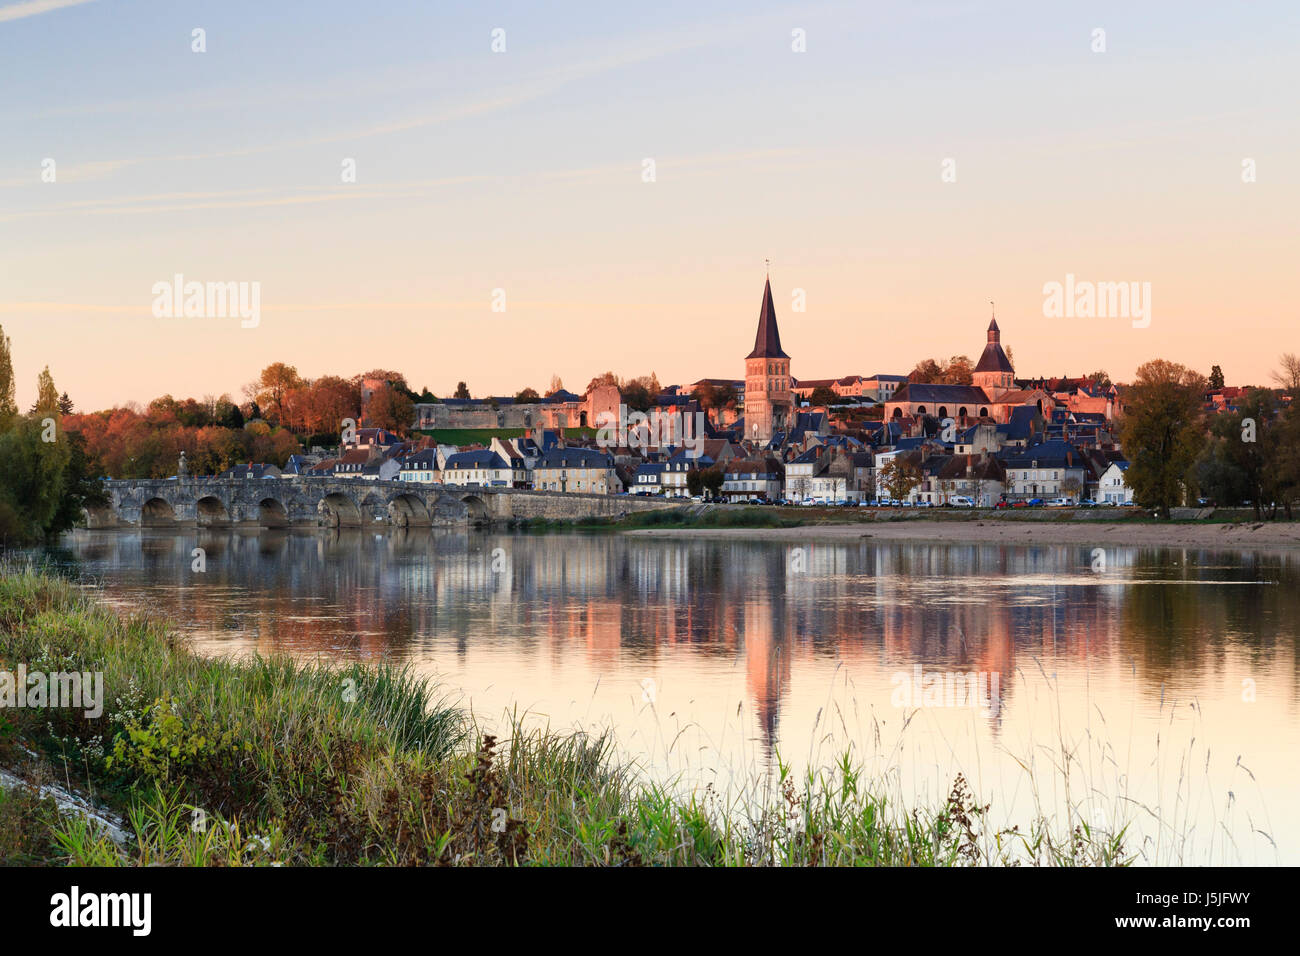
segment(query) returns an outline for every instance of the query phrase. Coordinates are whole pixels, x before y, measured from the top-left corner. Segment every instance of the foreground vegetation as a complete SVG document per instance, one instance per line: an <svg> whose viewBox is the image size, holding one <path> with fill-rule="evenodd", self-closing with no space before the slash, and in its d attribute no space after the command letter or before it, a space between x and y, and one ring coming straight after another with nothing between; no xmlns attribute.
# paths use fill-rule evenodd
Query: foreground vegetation
<svg viewBox="0 0 1300 956"><path fill-rule="evenodd" d="M833 769L798 780L785 767L768 806L724 807L711 791L683 798L638 782L633 769L615 759L608 735L557 734L516 724L507 743L475 730L458 709L435 697L430 686L400 669L303 665L285 659L211 660L194 655L164 624L139 616L123 618L91 600L74 584L27 569L0 572L0 669L103 671L105 692L103 717L88 720L79 708L0 710L0 864L179 865L824 865L1125 864L1123 834L1105 835L1081 827L1059 836L1041 819L1023 831L985 832L984 812L959 776L942 807L907 809L875 795L847 756ZM121 817L121 834L55 801L49 784Z"/></svg>

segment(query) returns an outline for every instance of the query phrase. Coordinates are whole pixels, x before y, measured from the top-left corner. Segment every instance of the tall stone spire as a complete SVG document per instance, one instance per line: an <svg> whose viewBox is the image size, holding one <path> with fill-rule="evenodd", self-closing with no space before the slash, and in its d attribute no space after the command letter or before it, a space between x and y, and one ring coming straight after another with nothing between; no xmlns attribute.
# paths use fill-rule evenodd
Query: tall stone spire
<svg viewBox="0 0 1300 956"><path fill-rule="evenodd" d="M745 437L760 444L769 442L775 434L784 432L795 422L793 384L790 372L791 360L781 346L769 277L765 284L754 348L745 359Z"/></svg>
<svg viewBox="0 0 1300 956"><path fill-rule="evenodd" d="M790 358L782 349L769 280L766 281L756 335L754 350L745 358Z"/></svg>

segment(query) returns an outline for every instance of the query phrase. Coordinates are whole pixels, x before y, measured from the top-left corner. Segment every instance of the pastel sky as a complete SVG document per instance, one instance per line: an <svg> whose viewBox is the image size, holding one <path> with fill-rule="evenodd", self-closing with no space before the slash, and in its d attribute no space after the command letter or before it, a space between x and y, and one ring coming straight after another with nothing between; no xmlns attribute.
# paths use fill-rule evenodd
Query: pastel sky
<svg viewBox="0 0 1300 956"><path fill-rule="evenodd" d="M464 379L476 395L545 387L554 372L575 390L606 368L630 376L654 370L665 383L743 374L768 257L782 336L797 378L909 371L922 357L980 353L991 299L1020 375L1082 374L1102 367L1120 381L1149 357L1223 368L1230 384L1264 383L1280 352L1300 352L1297 306L1300 14L1293 0L1270 2L700 2L339 2L335 0L0 0L0 323L13 342L20 405L30 405L43 364L83 410L156 397L235 393L270 361L288 361L308 376L392 367L442 395ZM238 318L155 318L152 287L180 272L187 280L260 282L261 323L243 329ZM1151 320L1045 317L1043 285L1066 278L1151 283ZM194 28L206 31L206 53L191 51ZM493 289L505 289L506 312L492 312ZM793 52L793 30L805 30L807 52ZM356 160L356 183L341 181L346 159ZM806 312L792 311L794 289L805 291ZM55 182L41 181L44 160L54 159ZM505 31L505 53L491 50L496 28ZM643 160L655 161L655 182L643 181ZM1256 182L1243 182L1243 161L1253 160Z"/></svg>

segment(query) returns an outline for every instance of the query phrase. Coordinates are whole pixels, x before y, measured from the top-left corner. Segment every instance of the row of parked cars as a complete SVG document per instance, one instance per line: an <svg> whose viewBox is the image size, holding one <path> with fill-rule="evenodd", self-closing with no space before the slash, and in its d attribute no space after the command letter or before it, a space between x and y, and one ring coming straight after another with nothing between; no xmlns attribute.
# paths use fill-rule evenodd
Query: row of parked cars
<svg viewBox="0 0 1300 956"><path fill-rule="evenodd" d="M752 504L778 506L868 507L935 508L939 507L974 508L978 505L968 496L956 495L950 497L943 506L927 501L895 500L885 497L875 500L858 501L843 499L834 501L809 497L801 499L772 499L761 498L754 500ZM1077 507L1082 508L1107 507L1133 507L1133 503L1098 502L1091 499L1074 500L1066 497L1059 497L1046 500L1041 498L1023 499L1012 502L1003 500L992 506L997 509L1046 507L1051 508Z"/></svg>

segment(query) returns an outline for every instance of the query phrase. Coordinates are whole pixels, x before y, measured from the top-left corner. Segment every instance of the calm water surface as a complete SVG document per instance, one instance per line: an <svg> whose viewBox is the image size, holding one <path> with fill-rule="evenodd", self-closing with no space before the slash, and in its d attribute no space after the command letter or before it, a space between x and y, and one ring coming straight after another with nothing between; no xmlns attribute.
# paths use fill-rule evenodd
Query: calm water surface
<svg viewBox="0 0 1300 956"><path fill-rule="evenodd" d="M824 768L849 747L884 787L906 803L938 803L961 771L987 803L995 822L1022 821L1038 807L1061 821L1131 825L1130 845L1148 863L1300 863L1300 827L1291 811L1300 801L1300 699L1294 622L1300 609L1300 556L1108 547L1101 567L1090 548L926 543L808 542L439 532L184 532L144 531L74 532L57 553L111 604L169 615L207 655L285 652L307 659L407 662L438 679L490 726L513 710L553 727L611 728L648 777L682 788L708 785L739 800L769 787L777 761ZM979 674L984 701L934 684L957 674ZM195 546L206 551L206 573L190 570Z"/></svg>

